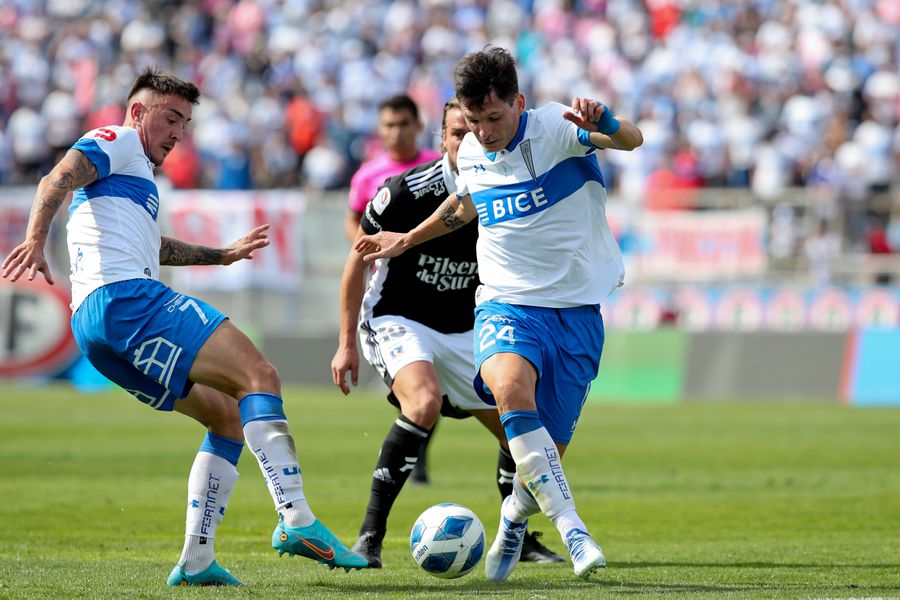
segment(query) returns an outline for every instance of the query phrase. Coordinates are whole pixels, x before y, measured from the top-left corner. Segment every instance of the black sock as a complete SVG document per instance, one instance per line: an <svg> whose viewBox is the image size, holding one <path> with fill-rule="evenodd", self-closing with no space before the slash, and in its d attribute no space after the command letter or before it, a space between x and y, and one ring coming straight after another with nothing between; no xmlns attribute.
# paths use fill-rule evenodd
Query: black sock
<svg viewBox="0 0 900 600"><path fill-rule="evenodd" d="M416 462L420 447L430 434L430 430L423 429L400 414L385 438L375 467L367 510L360 532L369 531L385 532L387 519L393 503L410 474Z"/></svg>
<svg viewBox="0 0 900 600"><path fill-rule="evenodd" d="M414 472L427 476L427 456L428 448L437 426L437 421L432 428L427 438L425 438L420 446L418 457L414 470Z"/></svg>
<svg viewBox="0 0 900 600"><path fill-rule="evenodd" d="M516 464L509 451L500 446L498 454L497 467L497 479L498 487L501 497L505 498L513 493L513 483L516 472Z"/></svg>

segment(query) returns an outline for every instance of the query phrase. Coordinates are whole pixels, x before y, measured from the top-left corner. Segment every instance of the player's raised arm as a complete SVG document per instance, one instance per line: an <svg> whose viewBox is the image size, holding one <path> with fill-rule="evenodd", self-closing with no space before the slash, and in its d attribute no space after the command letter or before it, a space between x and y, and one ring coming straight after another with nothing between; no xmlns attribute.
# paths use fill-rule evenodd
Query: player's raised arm
<svg viewBox="0 0 900 600"><path fill-rule="evenodd" d="M572 102L572 111L565 112L562 116L587 132L591 143L596 147L630 151L640 146L643 142L642 133L636 125L621 115L613 115L609 108L600 101L575 97Z"/></svg>
<svg viewBox="0 0 900 600"><path fill-rule="evenodd" d="M387 231L382 231L372 235L363 236L355 241L354 248L359 252L368 252L364 258L365 262L369 263L381 258L388 258L397 256L416 245L456 230L473 220L478 214L468 194L461 199L452 193L427 219L406 234Z"/></svg>
<svg viewBox="0 0 900 600"><path fill-rule="evenodd" d="M28 223L25 241L12 250L2 264L2 276L15 282L27 271L29 281L34 280L38 272L42 274L49 284L55 283L44 255L44 248L53 219L69 193L93 182L99 177L94 165L81 151L72 149L68 151L61 161L39 182Z"/></svg>
<svg viewBox="0 0 900 600"><path fill-rule="evenodd" d="M170 237L162 236L160 250L160 264L171 266L207 265L229 265L241 259L252 260L254 251L268 246L270 242L266 233L271 225L265 224L256 227L249 233L225 248L214 248L192 244Z"/></svg>

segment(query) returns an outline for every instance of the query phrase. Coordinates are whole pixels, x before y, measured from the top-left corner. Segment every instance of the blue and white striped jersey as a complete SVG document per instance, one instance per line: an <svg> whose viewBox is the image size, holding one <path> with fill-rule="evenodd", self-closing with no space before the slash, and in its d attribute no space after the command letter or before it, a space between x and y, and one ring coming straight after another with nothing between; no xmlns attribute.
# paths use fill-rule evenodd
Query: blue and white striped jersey
<svg viewBox="0 0 900 600"><path fill-rule="evenodd" d="M605 218L606 191L594 150L584 131L562 117L566 107L555 102L544 107L527 111L522 115L518 132L507 148L495 153L485 152L472 133L467 134L458 150L458 195L470 194L478 212L479 232L477 251L480 276L483 284L478 293L477 302L492 300L513 304L559 308L600 303L624 280L624 267L620 251Z"/></svg>
<svg viewBox="0 0 900 600"><path fill-rule="evenodd" d="M69 211L67 240L70 258L73 312L87 296L98 287L118 281L139 278L159 279L159 256L161 239L157 219L159 207L158 191L153 176L153 165L145 154L136 129L122 126L110 126L89 131L72 147L82 152L97 168L98 180L75 191Z"/></svg>

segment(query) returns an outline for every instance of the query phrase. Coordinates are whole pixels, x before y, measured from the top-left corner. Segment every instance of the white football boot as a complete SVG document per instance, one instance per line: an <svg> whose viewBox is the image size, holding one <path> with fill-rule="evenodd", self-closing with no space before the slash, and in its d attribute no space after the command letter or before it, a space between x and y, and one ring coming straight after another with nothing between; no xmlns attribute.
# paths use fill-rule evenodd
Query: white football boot
<svg viewBox="0 0 900 600"><path fill-rule="evenodd" d="M520 559L527 524L527 520L521 523L514 523L503 517L501 508L500 523L498 533L491 547L488 551L485 558L485 570L487 578L492 581L505 581ZM504 503L512 500L512 495L504 498Z"/></svg>
<svg viewBox="0 0 900 600"><path fill-rule="evenodd" d="M606 567L606 561L601 549L588 533L579 529L572 529L566 536L565 542L573 563L575 575L582 579L587 580L594 571Z"/></svg>

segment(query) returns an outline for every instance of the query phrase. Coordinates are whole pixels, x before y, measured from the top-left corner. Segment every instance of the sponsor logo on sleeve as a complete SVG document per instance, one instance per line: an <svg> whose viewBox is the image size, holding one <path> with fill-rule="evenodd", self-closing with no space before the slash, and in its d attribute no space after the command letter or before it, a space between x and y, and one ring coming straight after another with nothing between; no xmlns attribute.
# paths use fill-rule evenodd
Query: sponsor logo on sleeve
<svg viewBox="0 0 900 600"><path fill-rule="evenodd" d="M381 215L390 202L391 198L391 194L389 188L383 187L378 192L375 197L371 201L372 208L376 214Z"/></svg>

